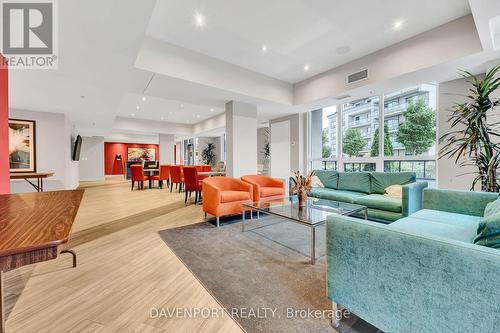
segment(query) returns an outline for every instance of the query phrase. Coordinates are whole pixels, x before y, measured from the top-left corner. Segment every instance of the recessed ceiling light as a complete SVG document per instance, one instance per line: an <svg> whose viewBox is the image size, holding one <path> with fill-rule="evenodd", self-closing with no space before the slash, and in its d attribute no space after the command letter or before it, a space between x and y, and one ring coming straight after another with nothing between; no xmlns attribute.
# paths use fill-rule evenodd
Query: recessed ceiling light
<svg viewBox="0 0 500 333"><path fill-rule="evenodd" d="M132 113L131 116L134 117L135 117L135 113Z"/></svg>
<svg viewBox="0 0 500 333"><path fill-rule="evenodd" d="M196 25L199 27L204 27L205 25L205 18L201 13L197 12L196 12L194 16L194 20Z"/></svg>
<svg viewBox="0 0 500 333"><path fill-rule="evenodd" d="M142 98L143 103L144 102L146 101L146 97L144 95Z"/></svg>
<svg viewBox="0 0 500 333"><path fill-rule="evenodd" d="M172 111L170 111L169 114L172 115Z"/></svg>
<svg viewBox="0 0 500 333"><path fill-rule="evenodd" d="M403 22L404 24L403 20L398 20L393 23L393 28L396 30L398 30L402 28L403 26Z"/></svg>
<svg viewBox="0 0 500 333"><path fill-rule="evenodd" d="M200 117L199 113L197 116L196 114L196 118L200 118Z"/></svg>
<svg viewBox="0 0 500 333"><path fill-rule="evenodd" d="M212 108L211 107L210 112L214 112L214 109Z"/></svg>
<svg viewBox="0 0 500 333"><path fill-rule="evenodd" d="M304 71L308 71L310 68L310 66L306 64L305 66L304 64Z"/></svg>
<svg viewBox="0 0 500 333"><path fill-rule="evenodd" d="M184 104L180 104L180 107L183 108L184 106Z"/></svg>
<svg viewBox="0 0 500 333"><path fill-rule="evenodd" d="M268 48L267 49L267 45L262 45L261 49L263 53L264 52L267 52Z"/></svg>
<svg viewBox="0 0 500 333"><path fill-rule="evenodd" d="M164 117L162 115L161 120L164 120Z"/></svg>
<svg viewBox="0 0 500 333"><path fill-rule="evenodd" d="M79 96L82 98L80 99L85 99L86 96L84 95Z"/></svg>

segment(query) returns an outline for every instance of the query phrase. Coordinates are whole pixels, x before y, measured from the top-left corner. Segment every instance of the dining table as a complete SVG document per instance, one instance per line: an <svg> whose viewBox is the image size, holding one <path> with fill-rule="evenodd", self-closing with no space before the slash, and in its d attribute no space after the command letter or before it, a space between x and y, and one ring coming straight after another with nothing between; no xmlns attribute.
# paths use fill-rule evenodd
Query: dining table
<svg viewBox="0 0 500 333"><path fill-rule="evenodd" d="M226 172L222 171L209 171L205 172L197 172L198 176L212 177L215 176L226 176Z"/></svg>
<svg viewBox="0 0 500 333"><path fill-rule="evenodd" d="M160 169L158 168L144 168L143 171L145 176L153 176L159 173ZM151 190L152 186L152 179L149 179L149 187Z"/></svg>

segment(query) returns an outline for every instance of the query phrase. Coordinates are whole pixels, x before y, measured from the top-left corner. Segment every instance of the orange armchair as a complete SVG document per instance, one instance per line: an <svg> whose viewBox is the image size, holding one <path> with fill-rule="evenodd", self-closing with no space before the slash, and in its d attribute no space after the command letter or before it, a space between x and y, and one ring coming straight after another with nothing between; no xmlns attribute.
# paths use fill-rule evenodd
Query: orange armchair
<svg viewBox="0 0 500 333"><path fill-rule="evenodd" d="M262 199L274 199L281 198L285 196L285 185L283 181L268 176L258 175L249 175L241 177L242 181L252 185L253 193L253 201L259 201Z"/></svg>
<svg viewBox="0 0 500 333"><path fill-rule="evenodd" d="M217 228L220 224L219 217L228 215L241 213L243 211L242 207L242 203L251 201L253 199L252 186L238 179L227 177L213 177L204 179L202 185L203 207L203 211L216 217Z"/></svg>

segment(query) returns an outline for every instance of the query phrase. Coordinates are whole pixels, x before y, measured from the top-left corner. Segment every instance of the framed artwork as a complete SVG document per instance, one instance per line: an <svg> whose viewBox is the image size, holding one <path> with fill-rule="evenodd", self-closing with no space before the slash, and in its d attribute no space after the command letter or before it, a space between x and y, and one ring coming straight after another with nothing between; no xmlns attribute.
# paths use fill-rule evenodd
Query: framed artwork
<svg viewBox="0 0 500 333"><path fill-rule="evenodd" d="M152 161L156 160L156 152L155 148L133 148L129 147L127 150L127 160L136 162L139 161Z"/></svg>
<svg viewBox="0 0 500 333"><path fill-rule="evenodd" d="M36 122L31 120L9 119L9 154L10 172L36 172Z"/></svg>

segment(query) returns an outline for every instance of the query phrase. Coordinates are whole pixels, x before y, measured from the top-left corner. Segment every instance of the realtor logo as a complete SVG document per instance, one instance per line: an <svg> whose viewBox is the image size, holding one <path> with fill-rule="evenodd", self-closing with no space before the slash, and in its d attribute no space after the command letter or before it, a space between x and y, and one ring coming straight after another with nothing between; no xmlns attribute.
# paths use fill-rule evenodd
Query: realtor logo
<svg viewBox="0 0 500 333"><path fill-rule="evenodd" d="M1 25L1 39L2 52L9 68L29 69L33 68L40 69L57 69L57 33L55 4L55 0L33 0L28 2L7 0L0 0L2 24Z"/></svg>

